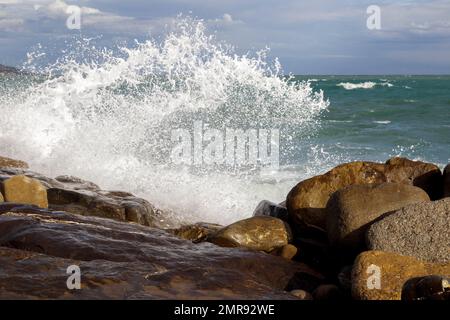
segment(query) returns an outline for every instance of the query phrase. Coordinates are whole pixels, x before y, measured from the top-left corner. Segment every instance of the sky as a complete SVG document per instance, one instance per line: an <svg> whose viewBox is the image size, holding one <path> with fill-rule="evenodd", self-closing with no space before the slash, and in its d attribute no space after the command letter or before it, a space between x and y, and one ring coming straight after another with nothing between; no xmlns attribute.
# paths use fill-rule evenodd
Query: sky
<svg viewBox="0 0 450 320"><path fill-rule="evenodd" d="M0 0L0 64L20 66L27 60L27 52L33 51L38 44L55 47L75 37L101 37L101 45L112 46L117 43L132 43L134 39L144 40L149 38L161 36L176 19L179 14L203 20L208 30L218 39L236 47L236 51L241 54L270 48L269 58L278 58L285 73L302 74L450 74L450 0L370 0L277 0L111 0ZM66 21L71 16L70 9L73 4L81 9L81 29L68 29ZM379 28L368 28L367 20L374 17L366 11L371 4L380 8Z"/></svg>

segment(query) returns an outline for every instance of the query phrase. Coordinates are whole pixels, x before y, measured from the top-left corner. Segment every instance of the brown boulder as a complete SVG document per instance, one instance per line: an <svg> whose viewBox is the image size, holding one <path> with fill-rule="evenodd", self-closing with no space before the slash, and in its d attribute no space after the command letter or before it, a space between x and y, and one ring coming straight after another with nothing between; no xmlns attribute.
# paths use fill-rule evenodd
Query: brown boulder
<svg viewBox="0 0 450 320"><path fill-rule="evenodd" d="M3 195L5 201L9 202L13 202L27 204L32 204L42 208L48 208L47 193L46 188L37 180L22 175L18 175L7 179L0 182L0 188Z"/></svg>
<svg viewBox="0 0 450 320"><path fill-rule="evenodd" d="M409 279L437 274L446 276L450 275L450 263L438 264L428 263L420 261L412 257L402 256L397 254L379 251L368 251L360 254L355 261L352 272L352 297L359 300L400 300L404 286Z"/></svg>
<svg viewBox="0 0 450 320"><path fill-rule="evenodd" d="M159 229L94 217L80 216L62 212L52 212L35 208L32 214L17 211L0 213L0 289L0 299L207 299L294 299L292 295L284 291L291 278L297 273L316 275L314 271L304 265L288 261L262 253L248 250L221 248L208 243L193 244L189 241L183 240ZM78 265L81 270L81 290L68 290L66 284L68 277L66 270L70 265Z"/></svg>
<svg viewBox="0 0 450 320"><path fill-rule="evenodd" d="M332 195L327 205L327 229L329 240L331 245L344 248L357 250L364 249L365 245L365 232L372 223L387 213L401 208L407 205L430 200L425 191L417 187L402 184L392 183L383 183L381 184L355 185L347 187L336 192Z"/></svg>
<svg viewBox="0 0 450 320"><path fill-rule="evenodd" d="M365 184L391 182L412 185L423 188L429 195L431 199L435 199L439 198L440 188L442 177L440 169L435 165L418 161L413 161L402 158L395 158L388 160L385 164L370 162L354 162L340 165L325 174L313 177L303 181L296 185L289 193L287 197L286 203L289 214L295 224L300 225L311 224L325 229L326 225L326 212L325 207L331 195L338 190L354 184Z"/></svg>
<svg viewBox="0 0 450 320"><path fill-rule="evenodd" d="M5 157L1 157L0 155L0 168L17 168L28 169L29 167L27 163L23 161L12 159Z"/></svg>
<svg viewBox="0 0 450 320"><path fill-rule="evenodd" d="M290 227L284 222L277 218L266 216L258 216L236 222L219 230L208 237L208 241L220 246L227 247L244 247L249 249L269 252L276 248L281 247L289 243L292 237Z"/></svg>

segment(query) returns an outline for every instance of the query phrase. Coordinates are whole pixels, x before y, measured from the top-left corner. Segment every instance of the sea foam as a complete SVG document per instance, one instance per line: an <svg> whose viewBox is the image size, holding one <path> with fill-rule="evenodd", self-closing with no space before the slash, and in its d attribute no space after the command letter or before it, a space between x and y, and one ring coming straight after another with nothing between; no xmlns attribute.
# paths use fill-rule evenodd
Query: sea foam
<svg viewBox="0 0 450 320"><path fill-rule="evenodd" d="M302 178L323 169L317 162L319 150L308 150L309 161L302 166L303 172L286 176L277 171L269 172L264 176L242 169L233 171L216 168L196 168L173 166L168 156L171 148L170 133L174 128L190 128L194 120L201 120L215 128L280 128L285 151L296 145L301 134L309 135L320 125L319 116L328 105L321 92L314 92L308 82L295 82L283 76L281 66L277 61L269 62L264 51L250 55L239 55L229 46L220 43L207 33L203 22L181 17L174 29L159 41L152 39L112 51L95 45L95 40L78 39L56 62L42 67L38 58L46 55L45 50L30 53L26 67L47 76L20 90L11 89L0 96L0 149L5 156L11 156L28 161L33 169L51 176L70 174L96 182L106 189L125 190L147 199L161 208L171 210L181 222L205 221L225 224L250 215L259 200L282 201L291 187Z"/></svg>

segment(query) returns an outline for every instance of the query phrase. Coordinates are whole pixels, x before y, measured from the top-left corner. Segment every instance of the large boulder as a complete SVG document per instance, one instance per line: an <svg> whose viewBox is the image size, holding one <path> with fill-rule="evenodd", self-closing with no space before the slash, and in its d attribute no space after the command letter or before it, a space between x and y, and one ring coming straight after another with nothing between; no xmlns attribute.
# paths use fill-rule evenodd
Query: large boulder
<svg viewBox="0 0 450 320"><path fill-rule="evenodd" d="M0 188L4 198L8 202L13 202L27 204L32 204L42 208L47 208L48 206L47 193L46 189L39 181L22 175L18 175L4 180L0 182Z"/></svg>
<svg viewBox="0 0 450 320"><path fill-rule="evenodd" d="M402 208L370 226L367 235L367 244L369 249L376 250L387 251L415 257L422 260L430 262L450 262L450 198L445 198L439 201L419 203Z"/></svg>
<svg viewBox="0 0 450 320"><path fill-rule="evenodd" d="M28 165L26 162L9 158L0 156L0 168L17 168L28 169L29 166Z"/></svg>
<svg viewBox="0 0 450 320"><path fill-rule="evenodd" d="M258 216L236 222L219 230L208 237L208 241L220 246L227 247L244 247L249 249L269 252L276 248L281 247L289 243L292 237L290 227L284 222L277 218L266 216Z"/></svg>
<svg viewBox="0 0 450 320"><path fill-rule="evenodd" d="M221 248L209 243L194 244L159 229L94 217L77 215L61 212L51 212L41 209L9 206L9 210L0 210L0 299L257 299L290 299L295 297L284 291L291 279L298 274L317 276L316 272L304 265L262 253L248 250ZM81 290L69 290L66 286L67 268L72 265L79 266L81 273Z"/></svg>
<svg viewBox="0 0 450 320"><path fill-rule="evenodd" d="M420 261L413 257L397 255L397 254L379 251L368 251L360 254L355 261L352 272L352 297L359 300L400 300L402 295L402 290L407 281L413 278L431 275L450 275L450 263L436 264Z"/></svg>
<svg viewBox="0 0 450 320"><path fill-rule="evenodd" d="M429 201L429 197L425 191L417 187L403 184L391 183L383 183L381 184L355 185L347 187L336 192L332 195L327 205L327 230L330 244L336 247L354 250L360 250L365 248L365 233L370 224L377 220L385 214L403 207L407 205L419 202Z"/></svg>
<svg viewBox="0 0 450 320"><path fill-rule="evenodd" d="M446 197L450 197L450 163L449 166L448 164L444 170L444 185L443 196Z"/></svg>
<svg viewBox="0 0 450 320"><path fill-rule="evenodd" d="M300 225L311 224L325 229L326 225L326 212L325 207L331 195L338 190L354 184L365 184L389 182L413 185L424 189L429 195L431 199L438 199L441 192L442 175L440 169L436 165L402 158L395 158L388 160L385 164L370 162L354 162L340 165L325 174L313 177L303 181L296 185L288 194L286 203L289 214L295 224Z"/></svg>

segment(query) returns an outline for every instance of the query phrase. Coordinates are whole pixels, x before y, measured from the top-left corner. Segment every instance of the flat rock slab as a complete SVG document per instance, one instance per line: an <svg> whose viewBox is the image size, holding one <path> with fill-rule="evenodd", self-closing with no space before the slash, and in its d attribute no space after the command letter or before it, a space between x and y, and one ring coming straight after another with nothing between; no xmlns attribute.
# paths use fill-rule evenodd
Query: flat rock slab
<svg viewBox="0 0 450 320"><path fill-rule="evenodd" d="M420 261L413 257L403 256L397 254L379 251L368 251L360 254L355 261L352 271L352 297L359 300L401 300L403 288L410 279L431 275L440 275L446 277L450 276L450 263L436 264ZM379 282L375 279L378 278Z"/></svg>
<svg viewBox="0 0 450 320"><path fill-rule="evenodd" d="M445 198L438 201L414 204L398 210L372 225L367 232L367 242L369 249L376 250L387 251L412 256L425 261L432 262L450 262L450 198Z"/></svg>
<svg viewBox="0 0 450 320"><path fill-rule="evenodd" d="M62 212L51 212L30 206L28 212L3 212L0 217L0 299L10 298L25 299L227 299L285 299L294 298L283 290L294 276L299 273L313 277L319 275L305 265L262 253L239 249L221 248L208 243L194 244L158 229L101 218L79 216ZM67 278L66 269L72 265L78 265L81 270L81 290L68 290L66 284Z"/></svg>

